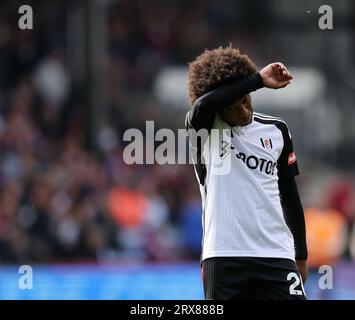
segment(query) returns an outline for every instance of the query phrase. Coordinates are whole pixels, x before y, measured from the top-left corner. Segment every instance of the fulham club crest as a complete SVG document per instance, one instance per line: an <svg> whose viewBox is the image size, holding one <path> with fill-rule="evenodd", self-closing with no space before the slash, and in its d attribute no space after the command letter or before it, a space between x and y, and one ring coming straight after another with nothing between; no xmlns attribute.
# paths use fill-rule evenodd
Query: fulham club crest
<svg viewBox="0 0 355 320"><path fill-rule="evenodd" d="M261 143L263 147L263 148L268 149L272 149L272 143L271 139L267 138L260 138Z"/></svg>

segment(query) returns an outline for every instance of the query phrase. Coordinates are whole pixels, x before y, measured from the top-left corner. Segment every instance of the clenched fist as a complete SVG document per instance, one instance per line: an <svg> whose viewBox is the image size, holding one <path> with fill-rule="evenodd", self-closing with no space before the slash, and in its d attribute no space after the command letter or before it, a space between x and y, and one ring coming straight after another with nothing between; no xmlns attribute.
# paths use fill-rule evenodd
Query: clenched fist
<svg viewBox="0 0 355 320"><path fill-rule="evenodd" d="M287 69L282 63L278 62L279 63L272 63L268 65L262 69L259 72L262 78L264 86L268 88L276 89L283 88L290 84L293 77Z"/></svg>

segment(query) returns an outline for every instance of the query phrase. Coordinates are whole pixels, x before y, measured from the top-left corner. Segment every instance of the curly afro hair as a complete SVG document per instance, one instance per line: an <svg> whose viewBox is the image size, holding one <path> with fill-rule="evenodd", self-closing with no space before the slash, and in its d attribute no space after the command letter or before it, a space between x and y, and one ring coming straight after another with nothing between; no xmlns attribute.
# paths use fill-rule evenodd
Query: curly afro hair
<svg viewBox="0 0 355 320"><path fill-rule="evenodd" d="M240 53L239 49L231 47L231 45L227 47L220 47L216 49L210 50L207 49L192 62L189 65L189 72L188 76L189 82L189 103L192 105L194 101L209 91L222 85L227 84L257 72L257 68L253 61L246 55Z"/></svg>

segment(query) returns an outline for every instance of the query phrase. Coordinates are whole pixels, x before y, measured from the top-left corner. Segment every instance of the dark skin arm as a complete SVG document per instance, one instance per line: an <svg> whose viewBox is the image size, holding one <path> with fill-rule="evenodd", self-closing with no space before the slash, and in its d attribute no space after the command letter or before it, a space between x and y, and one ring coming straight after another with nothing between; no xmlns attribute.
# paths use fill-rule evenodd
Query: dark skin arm
<svg viewBox="0 0 355 320"><path fill-rule="evenodd" d="M302 278L303 284L307 280L308 274L308 264L307 260L296 260L296 263Z"/></svg>

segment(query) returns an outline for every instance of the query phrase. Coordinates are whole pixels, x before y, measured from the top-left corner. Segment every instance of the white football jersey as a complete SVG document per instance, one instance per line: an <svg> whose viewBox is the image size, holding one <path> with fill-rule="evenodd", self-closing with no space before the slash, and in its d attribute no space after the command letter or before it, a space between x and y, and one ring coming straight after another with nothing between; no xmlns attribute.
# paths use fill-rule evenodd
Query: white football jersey
<svg viewBox="0 0 355 320"><path fill-rule="evenodd" d="M201 191L203 211L202 216L203 233L202 246L202 260L212 257L256 257L285 258L295 260L294 240L291 232L285 221L281 204L278 182L280 178L297 175L298 171L296 157L293 151L292 140L286 123L282 119L253 112L252 122L245 126L230 127L217 113L210 133L206 142L199 149L199 157L195 164L195 169ZM213 132L218 132L218 143L212 143Z"/></svg>

